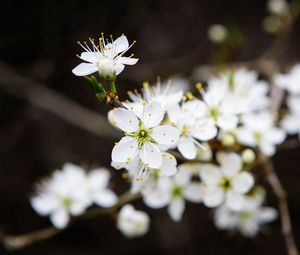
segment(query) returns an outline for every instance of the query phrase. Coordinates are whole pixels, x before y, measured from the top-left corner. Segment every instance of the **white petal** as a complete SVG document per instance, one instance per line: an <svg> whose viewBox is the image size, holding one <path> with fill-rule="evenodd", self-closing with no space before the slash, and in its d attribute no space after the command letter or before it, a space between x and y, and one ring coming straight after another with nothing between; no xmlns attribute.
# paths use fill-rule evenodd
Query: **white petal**
<svg viewBox="0 0 300 255"><path fill-rule="evenodd" d="M138 124L139 122L136 116L132 111L124 109L119 108L114 111L112 116L113 124L122 130L126 132L133 132L137 130L138 128Z"/></svg>
<svg viewBox="0 0 300 255"><path fill-rule="evenodd" d="M266 143L261 143L259 146L259 148L263 154L267 155L268 156L272 156L274 155L276 150L275 145L268 143L264 142Z"/></svg>
<svg viewBox="0 0 300 255"><path fill-rule="evenodd" d="M108 190L102 190L95 194L93 199L96 205L103 207L111 207L115 205L117 203L118 199L115 193L110 190L106 189Z"/></svg>
<svg viewBox="0 0 300 255"><path fill-rule="evenodd" d="M195 203L201 202L203 197L203 188L201 184L197 182L191 182L184 190L184 197L188 200Z"/></svg>
<svg viewBox="0 0 300 255"><path fill-rule="evenodd" d="M179 139L180 133L178 129L172 126L168 125L160 125L162 126L158 126L153 129L151 136L158 144L168 145L172 145L176 143L177 143L178 139Z"/></svg>
<svg viewBox="0 0 300 255"><path fill-rule="evenodd" d="M158 146L150 142L146 142L143 147L143 148L139 150L139 153L140 157L144 164L148 165L151 168L160 168L162 164L162 156Z"/></svg>
<svg viewBox="0 0 300 255"><path fill-rule="evenodd" d="M137 63L139 59L138 58L124 57L120 57L115 61L119 64L128 65L133 65Z"/></svg>
<svg viewBox="0 0 300 255"><path fill-rule="evenodd" d="M183 136L183 137L180 138L178 144L178 149L183 156L188 159L194 159L196 156L196 147L194 143L192 138Z"/></svg>
<svg viewBox="0 0 300 255"><path fill-rule="evenodd" d="M175 198L170 204L168 208L168 212L170 216L173 220L177 222L181 220L183 212L184 212L185 208L185 203L183 199L181 198Z"/></svg>
<svg viewBox="0 0 300 255"><path fill-rule="evenodd" d="M73 74L75 74L77 76L85 76L93 73L99 70L98 69L98 68L96 64L90 63L81 63L72 70Z"/></svg>
<svg viewBox="0 0 300 255"><path fill-rule="evenodd" d="M82 54L81 52L80 58L85 61L88 62L92 63L96 63L100 61L103 57L101 53L97 52L83 52Z"/></svg>
<svg viewBox="0 0 300 255"><path fill-rule="evenodd" d="M238 124L238 120L237 116L233 115L223 115L218 117L218 126L223 129L226 130L230 130L234 129L237 125Z"/></svg>
<svg viewBox="0 0 300 255"><path fill-rule="evenodd" d="M126 50L129 46L129 44L126 36L122 35L116 39L113 43L115 48L116 53L120 53Z"/></svg>
<svg viewBox="0 0 300 255"><path fill-rule="evenodd" d="M50 219L54 226L59 229L62 229L66 227L68 223L70 218L68 213L64 210L59 210L52 214L51 213Z"/></svg>
<svg viewBox="0 0 300 255"><path fill-rule="evenodd" d="M226 197L226 203L229 208L234 211L238 211L242 209L244 205L245 201L245 196L230 190L230 191L227 192Z"/></svg>
<svg viewBox="0 0 300 255"><path fill-rule="evenodd" d="M259 210L258 217L259 223L265 223L270 222L276 219L278 215L277 210L273 209L275 208L268 207L264 207Z"/></svg>
<svg viewBox="0 0 300 255"><path fill-rule="evenodd" d="M234 153L225 153L221 152L217 154L217 159L218 161L221 165L221 170L223 171L224 175L228 177L232 177L234 176L241 170L242 166L242 160L240 156L238 154Z"/></svg>
<svg viewBox="0 0 300 255"><path fill-rule="evenodd" d="M166 176L170 176L174 175L177 171L177 163L176 158L172 155L168 153L164 152L162 155L163 162L160 168L162 174Z"/></svg>
<svg viewBox="0 0 300 255"><path fill-rule="evenodd" d="M248 192L253 186L254 184L254 180L252 175L247 172L243 172L241 173L233 179L233 188L236 192L244 194Z"/></svg>
<svg viewBox="0 0 300 255"><path fill-rule="evenodd" d="M90 199L86 193L85 199L84 197L81 199L77 201L73 201L69 209L70 214L75 216L83 214L86 209L90 204L91 206Z"/></svg>
<svg viewBox="0 0 300 255"><path fill-rule="evenodd" d="M120 74L124 69L126 67L122 64L117 64L116 63L115 68L116 75Z"/></svg>
<svg viewBox="0 0 300 255"><path fill-rule="evenodd" d="M205 164L201 166L200 172L200 176L203 182L207 185L212 185L216 186L220 181L222 177L222 174L220 169L216 166L212 164Z"/></svg>
<svg viewBox="0 0 300 255"><path fill-rule="evenodd" d="M153 103L147 104L144 108L144 110L141 118L143 123L146 128L151 128L156 126L159 125L162 120L164 116L164 112L160 105L158 103L154 102Z"/></svg>
<svg viewBox="0 0 300 255"><path fill-rule="evenodd" d="M43 195L38 195L40 196L33 197L31 200L31 204L34 210L39 214L44 216L49 214L57 208L58 204L56 199L53 198L55 197Z"/></svg>
<svg viewBox="0 0 300 255"><path fill-rule="evenodd" d="M257 143L254 135L253 131L250 130L246 128L239 128L237 132L237 138L240 143L243 144L253 147L255 147Z"/></svg>
<svg viewBox="0 0 300 255"><path fill-rule="evenodd" d="M198 120L192 131L192 136L200 140L205 141L211 139L216 136L217 132L217 129L214 124L213 120L209 119Z"/></svg>
<svg viewBox="0 0 300 255"><path fill-rule="evenodd" d="M222 204L222 203L224 199L224 192L221 188L217 187L219 188L204 190L203 197L203 202L207 207L212 208L216 207Z"/></svg>
<svg viewBox="0 0 300 255"><path fill-rule="evenodd" d="M89 172L87 177L89 188L93 189L91 190L105 189L108 185L110 177L110 173L107 169L103 168L98 168L100 169L94 169L93 171Z"/></svg>
<svg viewBox="0 0 300 255"><path fill-rule="evenodd" d="M136 157L138 153L138 144L136 140L136 139L129 137L123 137L114 147L112 151L112 161L124 163L125 162L127 162Z"/></svg>

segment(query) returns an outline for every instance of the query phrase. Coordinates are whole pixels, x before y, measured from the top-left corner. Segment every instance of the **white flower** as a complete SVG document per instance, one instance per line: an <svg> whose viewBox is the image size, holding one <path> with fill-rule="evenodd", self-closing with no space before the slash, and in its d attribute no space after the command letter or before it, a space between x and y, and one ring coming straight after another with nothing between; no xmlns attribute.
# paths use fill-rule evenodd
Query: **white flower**
<svg viewBox="0 0 300 255"><path fill-rule="evenodd" d="M263 195L258 194L254 196L247 196L242 210L238 211L233 211L225 205L222 206L216 209L214 217L216 226L220 229L235 230L233 229L240 231L243 235L248 237L252 237L258 232L260 227L264 224L273 221L277 216L277 211L270 207L263 207L262 204L264 200Z"/></svg>
<svg viewBox="0 0 300 255"><path fill-rule="evenodd" d="M228 96L227 92L226 87L215 84L209 84L209 87L206 93L202 90L201 93L202 93L203 101L199 101L200 107L199 105L199 109L203 108L203 119L209 121L209 122L213 121L216 126L224 130L231 130L235 128L238 124L237 109L233 103Z"/></svg>
<svg viewBox="0 0 300 255"><path fill-rule="evenodd" d="M282 130L274 126L274 121L272 115L268 112L263 112L261 113L251 114L243 116L243 122L244 126L243 126L237 130L237 138L240 143L252 147L258 147L264 155L272 156L275 152L276 145L282 143L284 140L286 135Z"/></svg>
<svg viewBox="0 0 300 255"><path fill-rule="evenodd" d="M157 182L155 189L143 195L144 200L145 204L151 208L160 208L168 205L168 212L171 218L175 221L180 221L183 213L185 209L185 200L197 203L201 202L202 198L202 187L199 182L195 182L191 180L192 174L191 172L185 171L185 169L180 169L175 176L169 177L160 178Z"/></svg>
<svg viewBox="0 0 300 255"><path fill-rule="evenodd" d="M208 30L208 36L211 41L215 43L219 43L224 42L224 41L227 37L228 36L228 32L226 27L220 24L213 24L215 25L211 25Z"/></svg>
<svg viewBox="0 0 300 255"><path fill-rule="evenodd" d="M118 215L117 224L118 229L127 237L130 238L138 237L143 235L148 232L150 220L148 215L144 212L136 210L135 209L132 205L128 204L125 204L121 209Z"/></svg>
<svg viewBox="0 0 300 255"><path fill-rule="evenodd" d="M54 172L52 178L48 181L41 183L38 192L38 194L31 199L31 205L38 214L45 216L50 214L50 219L56 228L64 228L68 223L70 219L70 215L76 216L82 214L91 203L86 188L86 177L83 169L78 166L69 163L65 163L62 170L58 170Z"/></svg>
<svg viewBox="0 0 300 255"><path fill-rule="evenodd" d="M218 77L211 78L208 84L212 87L218 88L223 87L224 92L222 93L226 94L225 99L229 101L234 108L236 113L240 114L251 113L251 112L265 109L269 106L270 102L270 98L267 96L269 91L269 87L267 83L258 79L258 75L255 71L251 71L244 68L240 68L232 71L228 71Z"/></svg>
<svg viewBox="0 0 300 255"><path fill-rule="evenodd" d="M200 177L203 183L203 203L208 207L216 207L222 204L226 204L230 209L235 210L239 210L243 208L245 198L245 194L251 189L254 183L254 180L251 174L242 170L242 162L241 158L238 154L234 153L218 153L217 156L218 162L220 163L220 167L210 164L205 164L201 166L200 173Z"/></svg>
<svg viewBox="0 0 300 255"><path fill-rule="evenodd" d="M197 152L197 147L202 147L202 149L205 149L203 145L198 142L198 140L203 141L207 141L211 139L216 136L217 132L214 121L208 118L203 118L205 110L201 101L197 100L192 100L183 103L181 107L175 105L169 112L169 117L170 121L174 123L181 132L181 136L180 137L177 145L180 152L184 157L188 159L192 159L196 158Z"/></svg>
<svg viewBox="0 0 300 255"><path fill-rule="evenodd" d="M267 3L267 7L269 12L273 14L280 15L284 14L288 9L288 3L284 0L269 0Z"/></svg>
<svg viewBox="0 0 300 255"><path fill-rule="evenodd" d="M110 176L110 174L108 170L104 168L100 168L92 171L88 173L86 178L87 180L87 185L88 193L92 201L93 202L97 205L103 207L110 207L115 205L118 199L115 193L109 189L108 188Z"/></svg>
<svg viewBox="0 0 300 255"><path fill-rule="evenodd" d="M83 44L79 43L85 51L79 56L79 58L89 63L81 63L71 71L78 76L86 76L98 71L100 75L105 79L110 80L116 75L120 74L123 70L126 65L133 65L137 63L138 59L130 57L124 57L123 55L130 49L133 44L129 45L127 38L123 35L115 40L111 40L111 42L106 41L102 33L102 37L99 40L99 45L96 45L93 39L90 39L91 47L85 42Z"/></svg>
<svg viewBox="0 0 300 255"><path fill-rule="evenodd" d="M289 114L288 114L283 118L282 123L281 122L283 128L290 134L295 134L299 133L300 135L300 96L290 96L287 101L288 106L289 110Z"/></svg>
<svg viewBox="0 0 300 255"><path fill-rule="evenodd" d="M125 168L128 172L129 177L130 177L132 182L132 186L131 191L134 193L142 191L142 192L146 192L153 187L160 176L171 176L177 173L177 163L176 158L172 155L166 152L162 152L162 165L158 168L151 168L144 164L139 157L137 157L129 162L124 163L112 162L112 166L117 169Z"/></svg>
<svg viewBox="0 0 300 255"><path fill-rule="evenodd" d="M161 80L158 80L156 86L150 86L149 83L145 82L142 90L140 94L137 90L135 93L129 91L128 94L131 102L128 101L123 103L127 108L135 112L136 115L140 117L143 111L143 109L146 103L150 103L155 102L159 104L163 110L167 111L169 109L174 105L180 102L184 93L181 89L177 89L176 85L170 81L166 84L161 84Z"/></svg>
<svg viewBox="0 0 300 255"><path fill-rule="evenodd" d="M179 136L179 132L175 127L168 125L160 125L161 122L164 116L164 112L158 103L151 103L146 105L140 118L137 117L132 111L118 108L113 115L113 120L116 126L125 132L125 136L115 145L112 151L112 161L123 163L128 162L138 156L142 161L145 164L152 168L160 168L163 162L161 150L159 145L172 146L178 141Z"/></svg>
<svg viewBox="0 0 300 255"><path fill-rule="evenodd" d="M296 64L298 65L293 66L291 70L286 74L279 74L275 76L275 83L280 87L287 90L290 94L295 95L300 95L300 64Z"/></svg>

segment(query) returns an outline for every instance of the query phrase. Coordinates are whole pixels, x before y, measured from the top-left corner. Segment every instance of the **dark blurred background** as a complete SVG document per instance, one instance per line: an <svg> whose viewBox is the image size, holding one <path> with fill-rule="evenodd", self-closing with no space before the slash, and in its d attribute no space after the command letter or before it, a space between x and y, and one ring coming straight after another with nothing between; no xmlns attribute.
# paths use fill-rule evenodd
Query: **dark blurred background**
<svg viewBox="0 0 300 255"><path fill-rule="evenodd" d="M210 62L216 47L207 39L207 28L213 23L234 24L245 34L244 43L234 55L232 60L245 60L255 58L268 47L273 38L261 30L261 22L267 14L265 0L196 0L176 1L172 0L90 1L67 0L17 1L1 1L0 28L0 219L0 231L19 234L49 226L48 220L40 217L32 210L28 199L33 191L33 183L68 161L79 164L83 162L92 165L109 166L110 153L115 140L109 137L100 137L70 123L55 114L31 104L22 97L22 88L18 88L14 77L26 77L26 85L34 81L71 99L78 104L101 114L105 114L109 108L98 102L84 80L73 75L71 71L80 61L75 55L82 51L76 42L87 40L89 36L97 38L101 32L112 34L116 37L123 33L127 35L130 41L137 40L138 44L134 46L133 51L140 60L136 66L129 67L117 78L123 99L127 89L137 88L144 80L155 81L158 74L165 79L175 74L191 75L197 65ZM219 231L215 228L211 219L212 213L202 206L189 204L181 222L177 224L169 218L165 209L148 211L152 219L150 233L144 237L132 240L125 239L114 226L114 219L108 216L95 221L74 226L54 238L17 252L16 254L46 255L109 254L225 254L285 254L285 245L280 230L279 219L253 240ZM300 189L299 148L287 151L280 151L275 158L276 169L289 195L289 200L296 239L300 245ZM287 50L280 60L284 63L291 63L299 60L300 27L298 22L295 27ZM124 190L127 185L121 183L119 174L112 171L117 190ZM269 204L276 206L276 200L270 191L268 196ZM138 209L146 209L141 202L135 203ZM0 254L8 254L6 250L1 246Z"/></svg>

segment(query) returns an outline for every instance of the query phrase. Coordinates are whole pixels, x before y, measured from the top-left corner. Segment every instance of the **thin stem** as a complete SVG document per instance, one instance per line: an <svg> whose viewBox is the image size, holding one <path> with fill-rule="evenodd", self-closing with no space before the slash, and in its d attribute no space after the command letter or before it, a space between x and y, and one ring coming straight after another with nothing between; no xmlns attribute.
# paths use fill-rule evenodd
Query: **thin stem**
<svg viewBox="0 0 300 255"><path fill-rule="evenodd" d="M115 81L114 79L111 83L110 81L110 92L112 97L115 97L117 95L117 91Z"/></svg>
<svg viewBox="0 0 300 255"><path fill-rule="evenodd" d="M29 246L33 244L53 237L62 232L64 230L57 229L53 227L49 227L47 228L31 232L21 235L1 235L0 240L7 249L12 250L19 250L25 247ZM119 197L118 203L114 206L110 208L97 208L91 209L84 214L80 216L72 218L72 219L69 225L72 225L78 222L86 221L96 219L101 216L110 214L116 211L120 207L127 203L131 202L139 198L139 194L135 194L127 192Z"/></svg>
<svg viewBox="0 0 300 255"><path fill-rule="evenodd" d="M266 176L266 178L272 188L274 193L277 197L279 202L279 208L281 220L282 227L282 231L285 241L288 253L288 255L299 255L299 252L297 247L295 241L292 230L292 226L290 217L289 212L289 210L287 198L287 194L282 185L274 169L273 163L272 163L271 159L265 158L264 163L264 168Z"/></svg>

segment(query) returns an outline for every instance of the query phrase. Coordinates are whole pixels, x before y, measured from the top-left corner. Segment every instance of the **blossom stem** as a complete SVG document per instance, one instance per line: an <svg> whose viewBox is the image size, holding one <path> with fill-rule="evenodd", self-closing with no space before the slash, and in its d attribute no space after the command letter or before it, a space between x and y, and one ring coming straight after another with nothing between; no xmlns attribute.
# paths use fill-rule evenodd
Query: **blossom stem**
<svg viewBox="0 0 300 255"><path fill-rule="evenodd" d="M9 250L20 250L35 243L52 238L64 230L57 229L53 227L49 227L44 229L43 229L26 233L22 235L14 235L6 234L0 235L0 242ZM78 222L93 220L99 218L100 216L112 214L119 208L125 204L130 202L139 198L140 195L138 193L134 194L130 192L126 192L119 197L118 203L114 206L110 208L97 208L91 209L84 214L73 218L72 219L69 225L70 226Z"/></svg>
<svg viewBox="0 0 300 255"><path fill-rule="evenodd" d="M299 252L297 247L295 241L292 229L291 218L290 218L288 205L287 198L287 194L282 185L279 178L276 173L272 162L270 158L264 158L264 168L266 176L266 178L272 188L274 193L277 197L279 202L279 208L281 220L282 228L282 232L286 243L288 255L299 255Z"/></svg>
<svg viewBox="0 0 300 255"><path fill-rule="evenodd" d="M110 81L110 92L112 97L113 97L117 94L116 83L115 85L115 81L114 79L111 83Z"/></svg>

